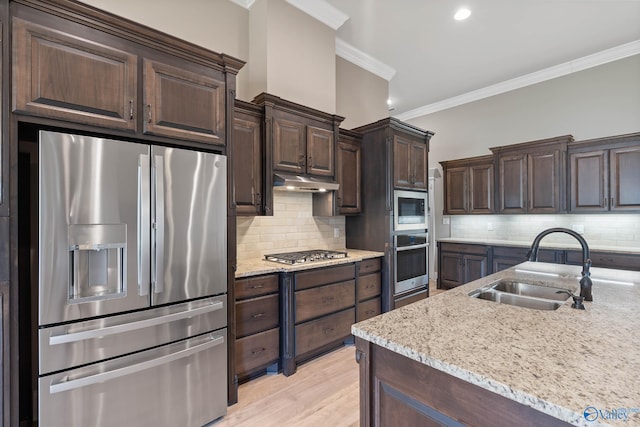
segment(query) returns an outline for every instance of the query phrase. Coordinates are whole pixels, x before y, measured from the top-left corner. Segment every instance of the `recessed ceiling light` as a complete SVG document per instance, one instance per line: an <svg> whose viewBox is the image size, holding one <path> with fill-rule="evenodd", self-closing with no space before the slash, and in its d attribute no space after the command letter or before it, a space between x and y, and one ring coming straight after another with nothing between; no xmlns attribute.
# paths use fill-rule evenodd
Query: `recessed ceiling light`
<svg viewBox="0 0 640 427"><path fill-rule="evenodd" d="M458 9L455 14L454 17L455 20L464 20L468 18L471 14L471 11L467 8L462 7Z"/></svg>

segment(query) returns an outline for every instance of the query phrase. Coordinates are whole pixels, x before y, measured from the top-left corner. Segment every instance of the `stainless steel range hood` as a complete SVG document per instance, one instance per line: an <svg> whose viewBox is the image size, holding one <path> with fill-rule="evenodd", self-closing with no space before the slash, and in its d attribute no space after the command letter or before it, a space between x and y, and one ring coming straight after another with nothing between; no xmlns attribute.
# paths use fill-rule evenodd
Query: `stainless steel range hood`
<svg viewBox="0 0 640 427"><path fill-rule="evenodd" d="M280 190L297 191L319 193L339 190L339 184L329 179L325 180L321 178L280 173L275 173L273 182L274 190Z"/></svg>

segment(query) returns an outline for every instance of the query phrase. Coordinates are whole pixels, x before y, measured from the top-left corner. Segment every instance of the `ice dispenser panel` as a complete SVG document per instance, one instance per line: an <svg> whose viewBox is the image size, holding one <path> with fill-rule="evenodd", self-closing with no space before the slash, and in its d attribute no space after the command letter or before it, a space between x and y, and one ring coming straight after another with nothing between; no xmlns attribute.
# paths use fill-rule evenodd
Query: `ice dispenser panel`
<svg viewBox="0 0 640 427"><path fill-rule="evenodd" d="M68 235L70 256L69 261L70 266L69 302L83 302L87 301L122 297L126 296L126 260L127 238L126 224L89 224L85 225L70 225Z"/></svg>

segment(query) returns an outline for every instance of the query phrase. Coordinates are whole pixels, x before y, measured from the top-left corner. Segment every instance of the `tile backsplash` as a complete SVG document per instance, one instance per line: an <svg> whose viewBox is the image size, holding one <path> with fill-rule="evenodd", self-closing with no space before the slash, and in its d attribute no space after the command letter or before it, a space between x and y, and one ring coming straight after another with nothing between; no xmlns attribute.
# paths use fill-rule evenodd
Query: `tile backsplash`
<svg viewBox="0 0 640 427"><path fill-rule="evenodd" d="M313 217L312 212L312 194L299 192L274 192L274 216L237 217L237 260L247 260L262 258L264 254L313 249L326 249L337 250L344 249L346 244L345 231L345 216L323 217ZM337 228L339 236L334 238Z"/></svg>
<svg viewBox="0 0 640 427"><path fill-rule="evenodd" d="M451 237L458 238L517 241L522 242L532 242L538 233L546 229L554 227L562 227L576 230L582 234L590 246L637 248L640 252L640 215L634 214L600 214L584 215L564 214L559 215L469 215L451 216ZM554 233L545 237L544 242L577 244L571 236L560 233Z"/></svg>

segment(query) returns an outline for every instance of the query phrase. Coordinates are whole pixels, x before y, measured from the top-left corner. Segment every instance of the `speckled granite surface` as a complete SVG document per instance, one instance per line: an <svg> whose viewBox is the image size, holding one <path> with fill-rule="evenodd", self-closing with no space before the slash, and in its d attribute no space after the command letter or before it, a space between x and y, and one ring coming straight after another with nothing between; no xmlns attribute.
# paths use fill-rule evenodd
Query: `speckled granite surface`
<svg viewBox="0 0 640 427"><path fill-rule="evenodd" d="M384 256L384 252L379 252L350 249L343 249L348 253L346 258L332 260L311 262L302 264L290 265L268 261L261 259L239 261L235 275L236 278L246 277L271 273L298 271L303 270L341 264L355 262L370 258L380 257Z"/></svg>
<svg viewBox="0 0 640 427"><path fill-rule="evenodd" d="M532 243L531 241L526 242L522 241L496 240L481 239L461 238L442 238L437 240L438 242L461 243L480 244L484 245L505 246L521 247L530 248ZM593 245L589 244L590 251L624 253L640 253L640 249L636 247L614 246L603 246ZM559 249L570 249L581 250L581 246L577 243L563 243L545 242L543 239L540 244L540 248Z"/></svg>
<svg viewBox="0 0 640 427"><path fill-rule="evenodd" d="M469 297L469 292L503 278L510 278L576 290L581 268L576 266L526 262L520 265L354 325L351 332L357 336L410 358L575 425L604 425L584 419L584 410L590 406L604 410L622 408L631 409L628 422L616 421L610 425L640 425L640 272L592 268L594 302L587 302L585 311L570 308L571 298L556 311L541 311L501 304ZM602 282L597 279L621 281L628 284ZM558 278L539 273L558 274Z"/></svg>

